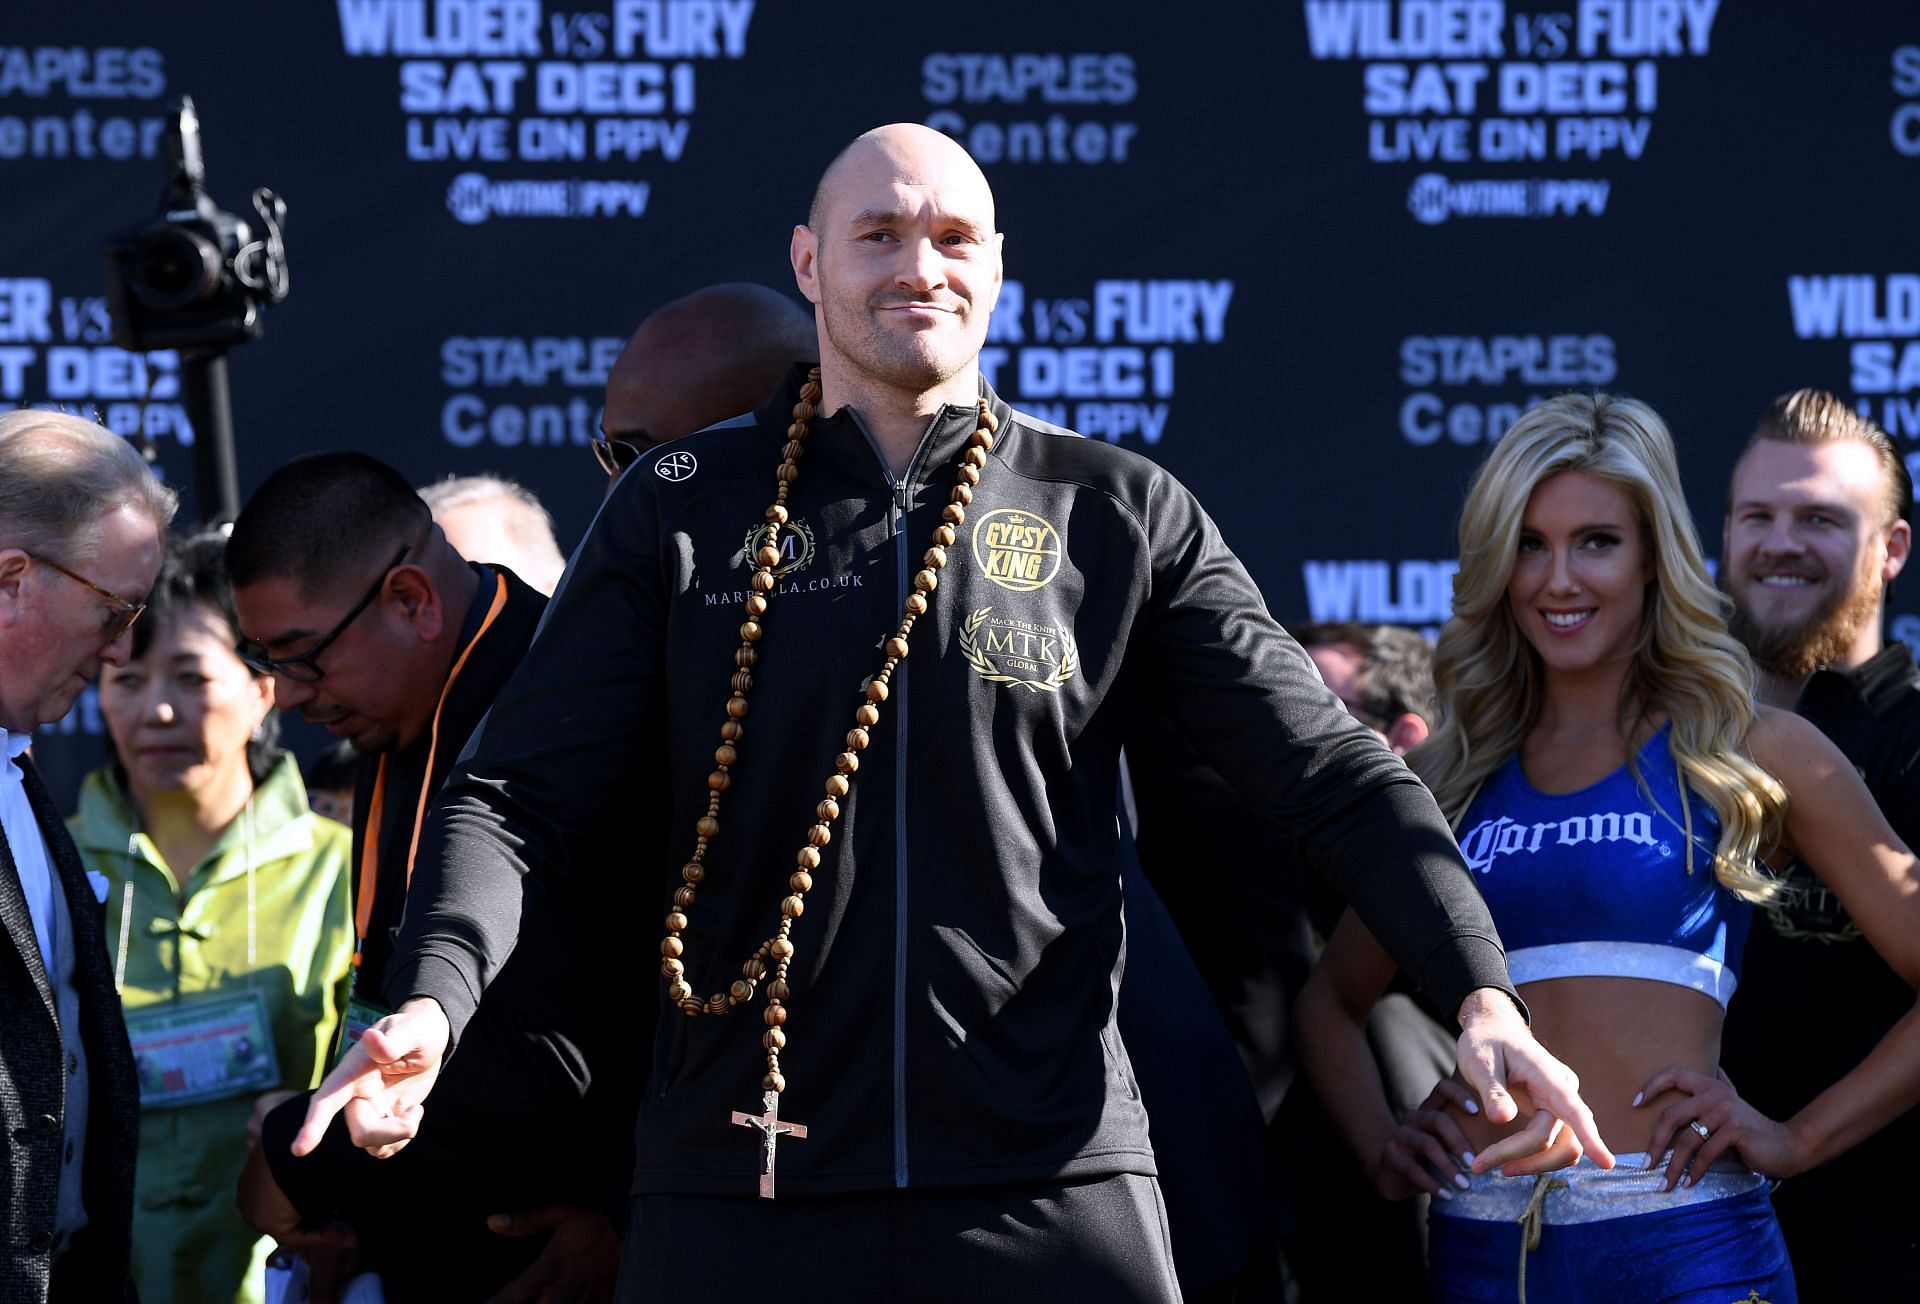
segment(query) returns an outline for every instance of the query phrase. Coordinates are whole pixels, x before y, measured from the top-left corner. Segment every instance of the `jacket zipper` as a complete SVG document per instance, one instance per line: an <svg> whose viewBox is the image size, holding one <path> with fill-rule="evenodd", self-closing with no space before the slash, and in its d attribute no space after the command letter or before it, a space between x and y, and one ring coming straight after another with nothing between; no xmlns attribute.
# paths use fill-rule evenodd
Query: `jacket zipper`
<svg viewBox="0 0 1920 1304"><path fill-rule="evenodd" d="M894 1180L897 1189L908 1187L910 1174L906 1099L907 901L908 895L907 784L909 724L907 663L902 661L894 671L889 702L893 704L896 738L896 773L894 813L896 911L893 954L892 1089ZM910 461L904 478L895 479L880 449L855 412L856 423L872 448L892 495L891 528L894 534L897 582L896 602L902 605L911 589L909 546L905 525L915 474L945 413L944 409L931 418Z"/></svg>

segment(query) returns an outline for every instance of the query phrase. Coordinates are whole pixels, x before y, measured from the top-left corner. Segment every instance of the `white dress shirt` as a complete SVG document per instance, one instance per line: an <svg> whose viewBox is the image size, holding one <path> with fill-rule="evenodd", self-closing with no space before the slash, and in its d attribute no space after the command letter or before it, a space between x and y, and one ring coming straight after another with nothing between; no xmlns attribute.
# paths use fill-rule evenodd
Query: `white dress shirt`
<svg viewBox="0 0 1920 1304"><path fill-rule="evenodd" d="M50 979L56 972L54 945L54 883L45 841L24 789L23 773L16 760L31 745L32 735L5 731L6 759L0 775L0 822L26 899L44 967Z"/></svg>

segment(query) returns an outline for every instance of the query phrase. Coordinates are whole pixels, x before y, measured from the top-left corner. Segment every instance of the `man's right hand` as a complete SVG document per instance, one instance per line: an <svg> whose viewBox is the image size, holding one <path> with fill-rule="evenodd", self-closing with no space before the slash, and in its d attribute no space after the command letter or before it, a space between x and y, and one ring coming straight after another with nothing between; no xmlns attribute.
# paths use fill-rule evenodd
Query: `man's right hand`
<svg viewBox="0 0 1920 1304"><path fill-rule="evenodd" d="M304 1157L318 1147L334 1115L343 1113L353 1143L381 1159L397 1153L417 1134L424 1111L424 1101L436 1081L450 1037L450 1024L437 1002L419 997L370 1027L327 1076L313 1096L303 1124L291 1146L293 1154Z"/></svg>
<svg viewBox="0 0 1920 1304"><path fill-rule="evenodd" d="M1486 1120L1504 1126L1520 1113L1509 1087L1525 1092L1539 1110L1523 1128L1482 1150L1471 1164L1477 1174L1499 1166L1506 1177L1538 1173L1571 1165L1584 1153L1600 1168L1614 1168L1615 1158L1601 1138L1589 1107L1579 1095L1577 1076L1536 1041L1512 1000L1495 988L1481 988L1471 992L1456 1015L1463 1030L1456 1047L1461 1075L1479 1098Z"/></svg>

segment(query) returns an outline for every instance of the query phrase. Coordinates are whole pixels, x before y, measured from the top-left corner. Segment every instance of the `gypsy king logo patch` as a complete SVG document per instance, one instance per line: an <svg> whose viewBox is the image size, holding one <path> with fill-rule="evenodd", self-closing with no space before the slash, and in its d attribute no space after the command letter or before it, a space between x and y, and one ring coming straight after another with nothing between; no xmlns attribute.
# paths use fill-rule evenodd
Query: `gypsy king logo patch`
<svg viewBox="0 0 1920 1304"><path fill-rule="evenodd" d="M779 545L781 561L772 572L778 578L803 570L812 562L814 551L814 532L802 519L794 517L781 529ZM730 566L736 570L743 567L752 568L754 555L764 542L767 526L761 523L752 527L746 533L741 549L731 557Z"/></svg>
<svg viewBox="0 0 1920 1304"><path fill-rule="evenodd" d="M994 617L991 605L972 612L961 624L957 640L970 667L988 682L1021 686L1031 692L1056 692L1079 671L1077 644L1069 628L1008 617Z"/></svg>
<svg viewBox="0 0 1920 1304"><path fill-rule="evenodd" d="M972 552L986 577L1005 589L1021 592L1037 590L1050 582L1059 569L1062 551L1060 535L1048 521L1029 511L1002 507L986 513L977 520L972 535Z"/></svg>

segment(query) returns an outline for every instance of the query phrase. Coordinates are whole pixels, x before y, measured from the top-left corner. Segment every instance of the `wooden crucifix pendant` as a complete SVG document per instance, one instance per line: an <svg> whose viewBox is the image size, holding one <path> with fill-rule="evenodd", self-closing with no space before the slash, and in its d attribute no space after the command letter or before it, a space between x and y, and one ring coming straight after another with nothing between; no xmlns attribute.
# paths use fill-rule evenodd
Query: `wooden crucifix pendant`
<svg viewBox="0 0 1920 1304"><path fill-rule="evenodd" d="M807 1138L807 1126L783 1121L778 1118L778 1092L768 1091L763 1095L763 1114L756 1115L740 1111L731 1111L732 1124L759 1129L762 1136L759 1188L759 1198L773 1199L775 1192L775 1169L777 1140L781 1136L789 1136L797 1140Z"/></svg>

